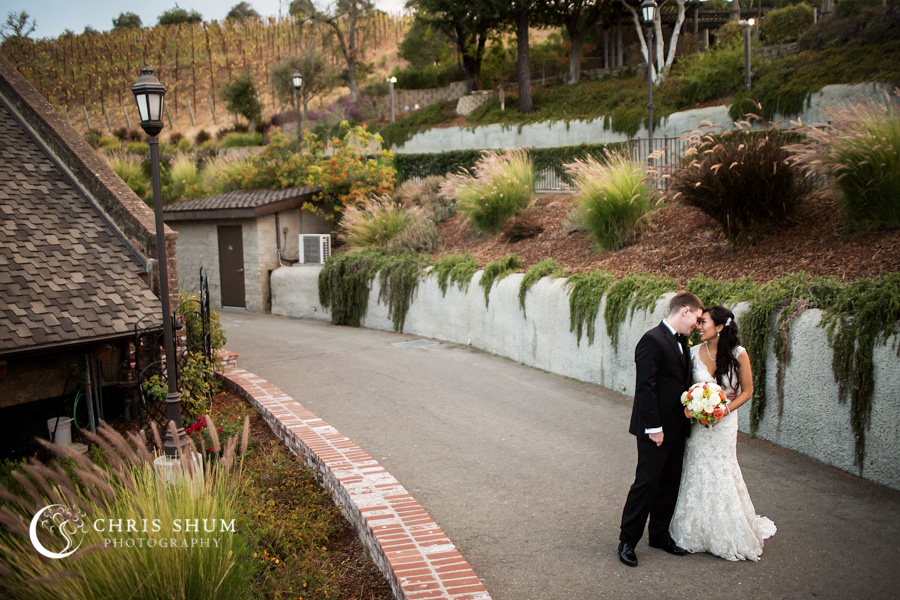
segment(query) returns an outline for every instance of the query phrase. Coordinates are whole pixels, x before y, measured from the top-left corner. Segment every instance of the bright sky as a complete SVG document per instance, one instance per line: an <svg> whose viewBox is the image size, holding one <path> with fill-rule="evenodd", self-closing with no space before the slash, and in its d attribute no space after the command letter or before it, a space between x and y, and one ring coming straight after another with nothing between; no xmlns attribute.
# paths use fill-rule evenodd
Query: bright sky
<svg viewBox="0 0 900 600"><path fill-rule="evenodd" d="M189 11L196 10L206 21L223 19L230 9L242 0L166 0L160 1L118 0L0 0L0 23L4 23L9 12L17 14L24 10L36 21L37 27L31 37L35 39L57 37L65 28L81 34L88 25L99 31L112 29L112 20L124 12L133 12L140 17L144 26L155 25L160 14L176 5ZM286 15L291 0L246 0L262 17ZM406 0L375 0L376 7L391 14L399 14L403 9ZM317 5L326 4L324 0L316 0Z"/></svg>

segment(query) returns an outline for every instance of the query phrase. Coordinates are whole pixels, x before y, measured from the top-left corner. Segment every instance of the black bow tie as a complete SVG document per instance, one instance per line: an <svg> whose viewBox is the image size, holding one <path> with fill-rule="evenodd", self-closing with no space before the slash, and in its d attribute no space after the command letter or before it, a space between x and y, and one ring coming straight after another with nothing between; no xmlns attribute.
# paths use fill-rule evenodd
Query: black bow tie
<svg viewBox="0 0 900 600"><path fill-rule="evenodd" d="M682 334L676 333L675 335L676 341L677 339L680 343L685 341L687 338L688 337L684 334Z"/></svg>

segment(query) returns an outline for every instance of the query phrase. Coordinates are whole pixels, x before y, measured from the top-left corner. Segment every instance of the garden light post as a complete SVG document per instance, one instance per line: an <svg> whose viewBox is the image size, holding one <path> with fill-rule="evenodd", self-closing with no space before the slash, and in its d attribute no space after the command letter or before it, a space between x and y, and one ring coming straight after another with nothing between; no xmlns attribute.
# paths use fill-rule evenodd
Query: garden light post
<svg viewBox="0 0 900 600"><path fill-rule="evenodd" d="M648 102L648 156L652 151L653 125L653 103L652 98L653 76L653 28L657 13L658 7L657 3L653 0L644 0L641 5L642 19L648 28L647 33L648 40L647 53Z"/></svg>
<svg viewBox="0 0 900 600"><path fill-rule="evenodd" d="M392 76L387 80L389 84L390 88L390 119L391 123L395 122L395 98L394 85L397 81L397 78Z"/></svg>
<svg viewBox="0 0 900 600"><path fill-rule="evenodd" d="M298 144L298 152L302 152L302 119L300 103L300 89L302 85L302 76L299 72L295 72L292 77L292 82L295 93L295 97L297 108L298 132L297 136Z"/></svg>
<svg viewBox="0 0 900 600"><path fill-rule="evenodd" d="M749 91L751 87L751 77L750 54L751 47L750 30L755 24L756 20L752 18L747 20L741 20L739 23L744 31L744 47L745 69L745 75L744 80L745 86L745 90Z"/></svg>
<svg viewBox="0 0 900 600"><path fill-rule="evenodd" d="M179 446L184 437L181 414L181 399L177 389L177 366L175 356L172 313L170 304L163 218L158 147L158 135L164 127L162 121L164 98L167 89L153 76L153 70L145 66L139 79L131 88L138 106L142 127L149 137L149 142L152 186L153 190L160 295L162 303L163 327L168 391L166 399L168 421L174 421L176 430L174 439L168 424L164 447L165 455L170 458L177 457Z"/></svg>

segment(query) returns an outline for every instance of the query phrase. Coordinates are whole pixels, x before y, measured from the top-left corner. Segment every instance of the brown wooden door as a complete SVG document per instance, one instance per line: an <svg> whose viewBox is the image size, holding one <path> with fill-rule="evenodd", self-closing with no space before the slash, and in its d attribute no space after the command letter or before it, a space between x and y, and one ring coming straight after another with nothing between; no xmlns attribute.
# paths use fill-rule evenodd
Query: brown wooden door
<svg viewBox="0 0 900 600"><path fill-rule="evenodd" d="M242 235L242 226L218 226L218 245L222 306L246 308L245 297L244 266Z"/></svg>

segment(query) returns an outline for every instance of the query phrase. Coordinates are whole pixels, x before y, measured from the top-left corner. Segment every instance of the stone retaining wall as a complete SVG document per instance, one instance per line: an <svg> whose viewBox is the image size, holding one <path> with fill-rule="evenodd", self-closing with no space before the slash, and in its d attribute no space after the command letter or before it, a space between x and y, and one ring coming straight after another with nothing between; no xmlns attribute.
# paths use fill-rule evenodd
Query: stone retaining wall
<svg viewBox="0 0 900 600"><path fill-rule="evenodd" d="M664 318L669 296L659 301L652 311L637 311L621 326L617 351L606 335L603 300L595 325L597 336L592 346L583 338L580 344L569 328L568 290L563 279L542 279L526 294L525 314L519 306L518 291L523 274L509 275L493 287L486 307L477 272L466 293L451 285L444 297L434 276L421 280L405 321L404 333L469 345L535 367L633 395L635 376L633 350L642 334ZM785 370L783 404L778 404L775 379L777 361L771 349L767 357L767 408L755 435L855 474L860 472L854 465L854 434L851 428L849 403L840 401L831 368L833 354L820 323L822 311L808 310L797 318L791 330L792 360ZM876 391L872 409L872 422L866 436L866 455L862 477L900 490L900 372L896 350L900 338L893 336L886 346L876 346L874 355ZM286 316L330 320L330 313L318 303L318 267L305 266L278 269L272 273L272 313ZM372 291L363 325L372 329L393 330L387 307L379 303L377 290ZM739 410L740 431L749 432L749 406ZM748 309L747 304L734 307L738 317Z"/></svg>

